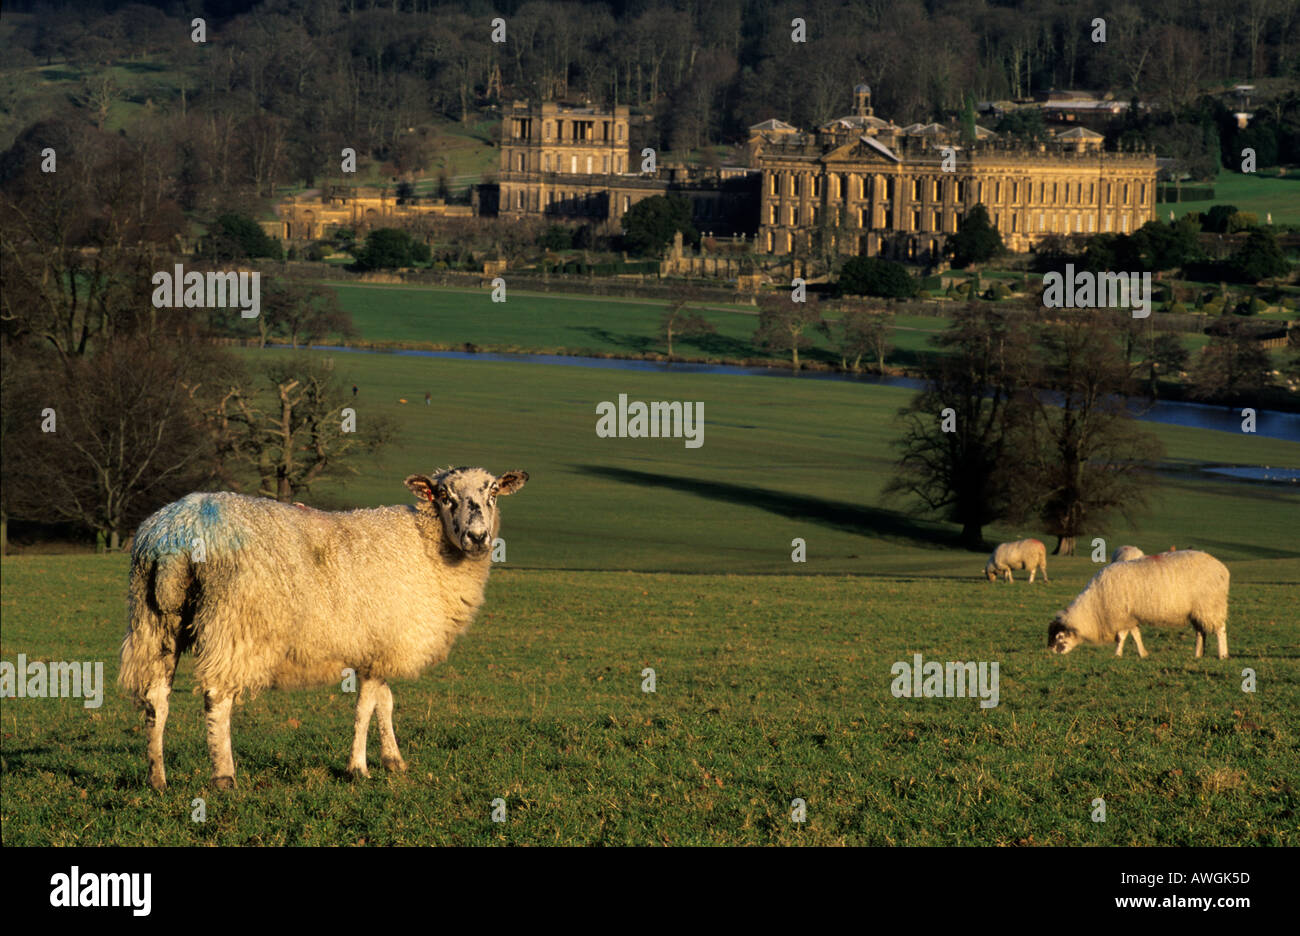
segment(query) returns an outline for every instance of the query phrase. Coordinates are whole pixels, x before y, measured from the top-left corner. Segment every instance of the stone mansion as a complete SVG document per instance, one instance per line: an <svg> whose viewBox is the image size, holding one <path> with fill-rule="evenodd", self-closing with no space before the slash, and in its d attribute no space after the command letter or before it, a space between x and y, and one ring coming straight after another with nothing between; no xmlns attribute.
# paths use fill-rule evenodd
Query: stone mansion
<svg viewBox="0 0 1300 936"><path fill-rule="evenodd" d="M1056 134L1050 140L1031 145L999 140L992 132L976 126L973 144L962 146L960 131L934 124L899 127L874 116L867 86L855 88L855 111L807 133L773 119L751 129L750 157L761 173L761 201L758 251L772 255L829 251L845 255L887 256L902 260L937 262L947 236L956 233L962 215L982 202L1009 249L1025 252L1046 236L1134 231L1155 216L1156 164L1154 153L1115 153L1102 150L1103 135L1079 126Z"/></svg>
<svg viewBox="0 0 1300 936"><path fill-rule="evenodd" d="M628 108L517 101L503 109L498 185L481 185L475 193L475 213L511 219L539 216L595 223L605 231L618 232L621 218L637 202L655 195L676 194L690 200L695 226L703 233L752 238L756 254L779 258L866 255L927 264L941 263L945 244L966 212L982 202L1009 249L1026 252L1046 236L1133 232L1155 216L1156 160L1152 152L1106 152L1101 134L1078 125L1032 144L1009 140L977 125L970 140L957 128L931 123L901 127L875 116L867 85L853 89L853 112L806 131L772 118L750 128L746 166L701 169L661 163L644 172L642 150L633 140L636 119ZM329 225L350 224L358 228L427 215L468 215L470 207L419 201L404 205L385 193L335 191L290 201L279 208L281 235L291 239L322 237Z"/></svg>
<svg viewBox="0 0 1300 936"><path fill-rule="evenodd" d="M546 214L561 219L591 219L615 231L623 214L641 198L675 192L691 199L696 226L704 231L755 235L757 253L775 256L832 252L844 255L886 256L916 262L936 262L965 212L983 202L1009 249L1025 252L1045 236L1134 231L1155 216L1156 162L1153 152L1104 152L1102 134L1076 126L1035 145L1006 141L977 126L974 142L963 146L960 130L933 124L901 127L875 116L868 86L854 88L854 111L807 132L773 118L750 128L748 168L726 167L711 173L661 165L656 173L641 173L641 154L630 147L629 109L624 105L610 109L516 102L503 118L499 213L506 218Z"/></svg>

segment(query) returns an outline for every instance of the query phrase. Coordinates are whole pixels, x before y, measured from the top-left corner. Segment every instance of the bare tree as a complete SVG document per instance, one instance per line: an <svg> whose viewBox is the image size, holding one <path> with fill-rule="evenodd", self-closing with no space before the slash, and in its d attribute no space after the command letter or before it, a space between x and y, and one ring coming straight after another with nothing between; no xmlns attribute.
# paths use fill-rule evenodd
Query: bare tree
<svg viewBox="0 0 1300 936"><path fill-rule="evenodd" d="M874 357L878 374L884 375L885 359L889 350L889 335L893 316L887 313L853 308L845 311L841 319L841 337L840 346L843 364L847 364L848 358L853 357L852 371L859 372L861 359L865 354Z"/></svg>
<svg viewBox="0 0 1300 936"><path fill-rule="evenodd" d="M86 108L91 112L96 129L103 130L112 106L122 95L122 91L106 70L104 73L94 78L86 80L79 91L73 97L78 105Z"/></svg>
<svg viewBox="0 0 1300 936"><path fill-rule="evenodd" d="M895 476L885 488L885 497L902 496L915 498L921 509L961 525L960 541L969 549L983 547L982 527L1016 513L1017 450L1014 443L1031 412L1024 394L1027 341L1022 327L1000 310L973 304L958 310L948 330L932 339L942 353L931 356L926 366L927 386L900 414L906 427L896 444L901 453Z"/></svg>
<svg viewBox="0 0 1300 936"><path fill-rule="evenodd" d="M208 410L209 424L216 440L219 476L236 491L250 472L255 476L259 494L289 503L324 478L356 473L355 456L376 451L392 438L395 429L387 418L372 411L360 413L331 368L322 363L285 360L269 365L263 372L263 388L234 384L218 396Z"/></svg>
<svg viewBox="0 0 1300 936"><path fill-rule="evenodd" d="M1120 346L1122 340L1108 312L1074 314L1063 324L1044 327L1038 334L1039 361L1033 394L1035 417L1020 448L1032 467L1021 476L1027 489L1020 502L1036 501L1048 530L1058 538L1055 554L1074 555L1076 537L1086 532L1103 532L1108 519L1118 512L1131 521L1147 504L1155 482L1149 466L1164 453L1157 438L1141 428L1128 408L1126 395L1133 390L1130 367Z"/></svg>
<svg viewBox="0 0 1300 936"><path fill-rule="evenodd" d="M40 501L20 492L14 515L45 522L69 522L95 532L110 549L117 550L125 532L159 506L206 483L212 477L211 444L199 412L183 385L193 371L185 349L132 338L111 341L95 353L26 372L39 384L23 393L21 399L41 402L40 409L18 413L15 425L6 427L6 449L20 449L23 464L15 473L20 484L39 483ZM6 475L14 465L7 457Z"/></svg>
<svg viewBox="0 0 1300 936"><path fill-rule="evenodd" d="M811 343L810 331L829 336L829 327L816 307L806 302L793 302L786 295L764 297L760 304L759 324L754 337L755 344L776 350L789 351L794 372L800 369L799 349Z"/></svg>
<svg viewBox="0 0 1300 936"><path fill-rule="evenodd" d="M667 346L667 354L670 360L674 357L673 346L674 337L696 337L716 333L716 327L707 319L698 313L687 309L686 304L687 300L683 297L677 297L661 318L660 329L665 338Z"/></svg>

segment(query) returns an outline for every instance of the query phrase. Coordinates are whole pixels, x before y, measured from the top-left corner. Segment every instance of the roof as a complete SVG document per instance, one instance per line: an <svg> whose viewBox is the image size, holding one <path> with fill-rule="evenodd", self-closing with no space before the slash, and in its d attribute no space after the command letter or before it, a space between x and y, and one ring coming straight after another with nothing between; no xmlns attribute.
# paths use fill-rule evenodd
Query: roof
<svg viewBox="0 0 1300 936"><path fill-rule="evenodd" d="M873 116L853 115L846 115L827 122L820 129L828 132L859 129L898 129L895 125L888 121Z"/></svg>
<svg viewBox="0 0 1300 936"><path fill-rule="evenodd" d="M907 127L903 128L902 133L906 135L921 135L934 136L946 134L948 130L939 124L935 123L923 124L919 123L915 123Z"/></svg>
<svg viewBox="0 0 1300 936"><path fill-rule="evenodd" d="M900 158L896 155L886 146L873 137L864 134L860 137L860 141L866 144L894 162L901 162Z"/></svg>
<svg viewBox="0 0 1300 936"><path fill-rule="evenodd" d="M1076 127L1059 133L1055 137L1060 140L1104 140L1104 135L1083 127Z"/></svg>
<svg viewBox="0 0 1300 936"><path fill-rule="evenodd" d="M754 125L749 128L750 132L767 132L771 131L790 132L797 132L797 128L783 121L772 118Z"/></svg>

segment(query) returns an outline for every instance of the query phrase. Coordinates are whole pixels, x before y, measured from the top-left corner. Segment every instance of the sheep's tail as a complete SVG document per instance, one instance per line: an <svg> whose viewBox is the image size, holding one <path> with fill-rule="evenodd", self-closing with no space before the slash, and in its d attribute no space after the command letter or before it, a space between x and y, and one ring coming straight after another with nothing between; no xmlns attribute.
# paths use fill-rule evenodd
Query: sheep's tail
<svg viewBox="0 0 1300 936"><path fill-rule="evenodd" d="M143 704L153 688L161 686L170 687L178 657L192 641L186 622L187 600L195 580L193 567L189 557L182 554L170 554L156 559L133 555L128 594L128 631L122 643L118 681L121 688L132 695L138 704Z"/></svg>

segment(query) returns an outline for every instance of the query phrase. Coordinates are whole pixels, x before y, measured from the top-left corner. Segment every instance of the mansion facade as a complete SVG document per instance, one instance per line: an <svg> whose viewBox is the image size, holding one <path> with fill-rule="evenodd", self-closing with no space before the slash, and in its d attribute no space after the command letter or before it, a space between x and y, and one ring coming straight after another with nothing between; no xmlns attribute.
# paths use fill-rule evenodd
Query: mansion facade
<svg viewBox="0 0 1300 936"><path fill-rule="evenodd" d="M963 146L958 131L935 124L900 127L874 116L867 86L855 88L855 112L807 133L773 119L751 129L750 154L762 174L758 253L779 256L828 252L843 255L885 256L904 261L938 263L948 236L955 234L963 214L983 203L1008 249L1024 252L1046 237L1132 232L1155 217L1156 165L1154 154L1104 152L1102 135L1079 126L1059 133L1048 141L1030 145L1000 140L992 132L976 126L974 143Z"/></svg>

